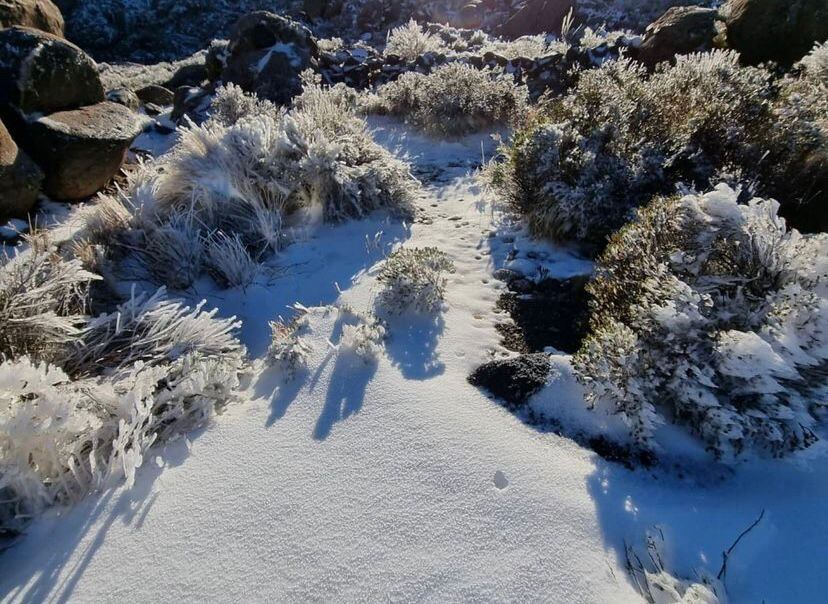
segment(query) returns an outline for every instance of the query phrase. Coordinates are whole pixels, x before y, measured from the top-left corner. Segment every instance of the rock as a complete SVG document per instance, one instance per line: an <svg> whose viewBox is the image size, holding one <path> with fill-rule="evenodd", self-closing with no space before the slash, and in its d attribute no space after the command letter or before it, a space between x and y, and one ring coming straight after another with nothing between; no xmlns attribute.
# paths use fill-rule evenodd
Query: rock
<svg viewBox="0 0 828 604"><path fill-rule="evenodd" d="M31 160L27 154L18 148L2 121L0 121L0 217L4 220L16 217L24 217L35 205L44 176L42 170Z"/></svg>
<svg viewBox="0 0 828 604"><path fill-rule="evenodd" d="M108 91L106 95L106 100L119 104L133 111L138 111L140 107L141 102L137 95L130 90L123 88Z"/></svg>
<svg viewBox="0 0 828 604"><path fill-rule="evenodd" d="M496 31L497 35L509 38L516 38L526 35L532 35L544 33L559 34L564 19L570 11L576 11L576 0L530 0L501 26Z"/></svg>
<svg viewBox="0 0 828 604"><path fill-rule="evenodd" d="M207 51L206 64L207 79L212 82L219 80L224 69L226 67L229 44L229 40L214 40L210 45Z"/></svg>
<svg viewBox="0 0 828 604"><path fill-rule="evenodd" d="M142 120L134 113L121 105L110 102L103 102L79 109L58 112L31 121L27 128L27 149L46 173L44 191L57 200L80 200L94 194L105 186L118 171L132 142L143 129Z"/></svg>
<svg viewBox="0 0 828 604"><path fill-rule="evenodd" d="M481 28L485 16L485 12L480 0L474 0L462 6L457 15L456 20L457 26L462 28L475 29Z"/></svg>
<svg viewBox="0 0 828 604"><path fill-rule="evenodd" d="M307 17L313 20L323 18L328 19L332 18L341 13L343 6L342 0L304 0L303 5L303 10Z"/></svg>
<svg viewBox="0 0 828 604"><path fill-rule="evenodd" d="M243 16L234 28L228 50L227 64L222 73L222 80L237 84L247 91L281 104L288 104L302 89L300 73L311 66L318 55L317 44L310 31L298 22L264 11L259 11Z"/></svg>
<svg viewBox="0 0 828 604"><path fill-rule="evenodd" d="M721 10L725 16L727 45L739 52L746 63L755 64L766 61L775 61L788 66L808 53L815 43L828 40L828 0L730 0Z"/></svg>
<svg viewBox="0 0 828 604"><path fill-rule="evenodd" d="M717 33L716 26L717 10L691 6L672 7L647 28L643 41L638 50L638 58L650 67L662 62L672 61L676 55L682 55L711 49Z"/></svg>
<svg viewBox="0 0 828 604"><path fill-rule="evenodd" d="M200 85L207 77L206 59L208 52L204 50L186 58L171 63L165 62L148 65L129 63L108 64L104 63L98 65L100 76L106 90L124 88L135 91L150 85L159 85L171 90L183 85Z"/></svg>
<svg viewBox="0 0 828 604"><path fill-rule="evenodd" d="M506 360L493 361L478 368L469 376L468 380L472 385L482 388L506 403L507 407L514 410L523 407L533 395L546 385L551 366L548 355L541 353L529 354Z"/></svg>
<svg viewBox="0 0 828 604"><path fill-rule="evenodd" d="M0 81L5 82L0 88L0 109L12 106L22 114L35 113L49 113L94 104L104 100L104 90L94 61L76 46L58 37L30 28L15 27L0 31Z"/></svg>
<svg viewBox="0 0 828 604"><path fill-rule="evenodd" d="M197 121L201 120L201 114L209 107L210 95L205 89L198 87L193 87L183 86L176 89L173 106L173 109L170 118L177 121L182 119L185 115Z"/></svg>
<svg viewBox="0 0 828 604"><path fill-rule="evenodd" d="M8 28L17 25L37 29L60 37L64 36L64 22L62 14L56 5L49 0L0 0L0 29Z"/></svg>
<svg viewBox="0 0 828 604"><path fill-rule="evenodd" d="M136 95L141 102L145 104L153 104L161 107L171 105L173 105L174 99L174 94L171 90L159 85L152 84L136 91Z"/></svg>

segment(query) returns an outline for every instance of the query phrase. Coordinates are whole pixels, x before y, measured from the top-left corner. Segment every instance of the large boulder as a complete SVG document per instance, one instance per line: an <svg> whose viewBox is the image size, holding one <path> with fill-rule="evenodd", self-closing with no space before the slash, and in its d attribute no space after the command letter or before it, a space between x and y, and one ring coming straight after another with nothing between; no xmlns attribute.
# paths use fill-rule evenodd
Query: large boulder
<svg viewBox="0 0 828 604"><path fill-rule="evenodd" d="M34 207L44 176L39 167L29 158L27 154L18 148L2 121L0 121L0 218L4 220L15 217L23 217Z"/></svg>
<svg viewBox="0 0 828 604"><path fill-rule="evenodd" d="M717 34L716 23L718 12L714 9L693 6L671 7L647 28L643 41L638 50L638 59L650 66L667 61L672 61L676 55L680 55L709 50L713 47L713 41Z"/></svg>
<svg viewBox="0 0 828 604"><path fill-rule="evenodd" d="M546 33L556 34L560 33L563 22L569 12L577 9L576 0L529 0L526 4L495 31L498 35L509 38Z"/></svg>
<svg viewBox="0 0 828 604"><path fill-rule="evenodd" d="M310 31L298 22L266 11L259 11L243 16L234 28L228 49L226 64L221 77L226 82L234 83L248 91L281 104L288 104L302 89L300 73L311 66L318 56L317 44Z"/></svg>
<svg viewBox="0 0 828 604"><path fill-rule="evenodd" d="M72 201L84 199L102 189L120 169L131 143L143 129L143 122L139 116L120 104L109 102L104 102L78 109L58 112L32 120L27 126L27 149L44 170L46 174L44 191L54 199Z"/></svg>
<svg viewBox="0 0 828 604"><path fill-rule="evenodd" d="M23 26L37 29L60 37L64 36L64 21L61 13L57 6L49 0L0 0L0 29L8 28L14 26Z"/></svg>
<svg viewBox="0 0 828 604"><path fill-rule="evenodd" d="M18 26L0 31L0 83L0 111L12 107L22 114L37 113L49 113L98 103L104 99L104 91L94 61L76 46L58 37L38 30Z"/></svg>
<svg viewBox="0 0 828 604"><path fill-rule="evenodd" d="M743 61L752 64L768 61L775 61L788 66L804 56L816 43L828 40L828 0L729 0L722 10L725 17L728 46L740 52Z"/></svg>

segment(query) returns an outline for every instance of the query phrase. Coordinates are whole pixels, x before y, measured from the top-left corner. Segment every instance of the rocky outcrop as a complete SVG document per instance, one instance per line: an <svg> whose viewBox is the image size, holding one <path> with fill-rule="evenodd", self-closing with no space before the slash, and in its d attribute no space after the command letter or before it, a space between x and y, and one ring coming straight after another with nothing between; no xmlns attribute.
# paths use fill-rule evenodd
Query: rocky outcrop
<svg viewBox="0 0 828 604"><path fill-rule="evenodd" d="M27 154L18 148L2 121L0 121L0 219L4 220L17 217L24 217L35 205L44 176L42 170L29 158Z"/></svg>
<svg viewBox="0 0 828 604"><path fill-rule="evenodd" d="M109 101L87 107L59 112L32 120L27 131L29 139L27 145L33 157L44 169L46 176L44 187L46 193L55 199L72 201L84 199L102 189L119 169L132 142L144 128L142 122L133 112L121 105Z"/></svg>
<svg viewBox="0 0 828 604"><path fill-rule="evenodd" d="M226 82L237 84L245 90L280 104L288 104L302 89L300 73L314 64L318 54L317 44L310 31L300 23L272 13L261 11L246 15L240 19L234 28L227 51L226 64L222 72L222 79Z"/></svg>
<svg viewBox="0 0 828 604"><path fill-rule="evenodd" d="M755 64L766 61L775 61L788 66L804 56L816 43L828 40L828 0L730 0L722 9L726 22L726 36L728 46L740 52L743 60L748 63Z"/></svg>
<svg viewBox="0 0 828 604"><path fill-rule="evenodd" d="M98 103L104 99L104 91L94 62L78 47L58 37L35 29L20 27L14 27L0 31L0 79L4 84L0 89L0 106L12 106L22 113L46 113Z"/></svg>
<svg viewBox="0 0 828 604"><path fill-rule="evenodd" d="M58 7L50 0L0 0L0 29L16 26L22 26L37 29L60 37L64 36L64 19Z"/></svg>
<svg viewBox="0 0 828 604"><path fill-rule="evenodd" d="M716 31L717 10L691 6L671 8L647 28L643 41L638 51L638 58L650 67L659 63L673 60L675 56L712 49Z"/></svg>
<svg viewBox="0 0 828 604"><path fill-rule="evenodd" d="M546 33L559 34L564 20L570 11L575 11L577 7L575 0L529 0L526 4L506 21L497 31L498 35L509 38L516 38L522 36Z"/></svg>

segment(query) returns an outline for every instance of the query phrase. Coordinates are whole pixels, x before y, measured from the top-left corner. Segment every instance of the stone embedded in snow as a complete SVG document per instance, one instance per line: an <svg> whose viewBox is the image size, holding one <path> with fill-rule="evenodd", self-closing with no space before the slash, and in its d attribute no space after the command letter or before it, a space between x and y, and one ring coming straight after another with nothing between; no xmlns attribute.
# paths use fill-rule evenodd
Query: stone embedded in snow
<svg viewBox="0 0 828 604"><path fill-rule="evenodd" d="M551 365L547 354L541 353L523 355L507 360L495 361L482 365L469 376L469 383L484 389L496 397L502 399L510 409L518 409L527 403L530 397L546 385Z"/></svg>
<svg viewBox="0 0 828 604"><path fill-rule="evenodd" d="M51 197L60 200L79 200L94 194L106 185L120 168L131 143L143 129L143 122L137 115L121 105L110 102L103 102L88 107L55 113L30 122L27 128L27 147L46 173L45 190Z"/></svg>
<svg viewBox="0 0 828 604"><path fill-rule="evenodd" d="M95 62L78 47L56 36L33 29L22 27L14 27L0 31L0 80L3 84L0 88L0 110L11 105L21 114L38 113L44 114L94 104L104 100L104 91Z"/></svg>
<svg viewBox="0 0 828 604"><path fill-rule="evenodd" d="M310 31L300 23L266 11L259 11L243 16L234 27L227 53L226 63L221 76L225 82L237 84L247 91L280 104L288 104L302 89L300 73L310 67L318 56L317 44Z"/></svg>
<svg viewBox="0 0 828 604"><path fill-rule="evenodd" d="M22 217L34 207L44 175L40 168L30 159L26 153L19 149L1 120L0 122L0 216L4 219L11 217Z"/></svg>
<svg viewBox="0 0 828 604"><path fill-rule="evenodd" d="M60 37L64 36L64 20L60 11L51 0L0 0L0 29L8 28L14 26L21 26L34 28Z"/></svg>

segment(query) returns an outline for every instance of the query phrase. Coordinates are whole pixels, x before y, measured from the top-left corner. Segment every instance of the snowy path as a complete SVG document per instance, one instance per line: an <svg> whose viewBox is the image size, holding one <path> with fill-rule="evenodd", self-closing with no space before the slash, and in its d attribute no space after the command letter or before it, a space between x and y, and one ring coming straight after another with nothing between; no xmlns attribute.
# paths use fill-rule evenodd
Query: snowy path
<svg viewBox="0 0 828 604"><path fill-rule="evenodd" d="M280 262L290 269L251 290L210 295L210 302L246 320L243 336L254 356L262 356L268 341L267 323L296 300L307 306L334 303L338 298L359 310L369 310L377 290L371 268L395 239L412 246L436 246L452 256L458 268L448 287L448 308L438 324L390 322L387 351L376 368L344 361L327 344L336 340L336 313L313 310L310 315L312 353L308 378L282 390L267 371L254 382L251 402L236 405L190 442L172 443L145 464L133 491L117 488L59 515L55 511L34 522L25 540L0 558L0 593L5 601L159 602L360 601L529 601L617 603L641 601L629 584L616 552L622 539L640 535L662 512L692 540L695 555L707 543L714 558L737 528L754 514L755 499L734 483L716 492L657 484L606 463L564 438L536 433L466 383L467 373L499 349L493 310L499 292L489 252L492 211L469 176L469 163L480 157L480 141L439 147L416 137L405 144L425 173L440 165L424 192L422 218L408 229L387 223L366 221L321 229L312 239L289 248ZM812 513L815 523L795 537L811 557L802 571L816 584L825 566L817 556L826 524L815 507L827 489L784 500L784 494L801 487L795 477L788 482L768 477L768 491L785 503ZM752 550L748 543L742 553L773 581L786 571L767 550ZM748 601L766 587L739 577L746 563L734 560L732 587ZM776 513L776 530L791 530L793 522Z"/></svg>

